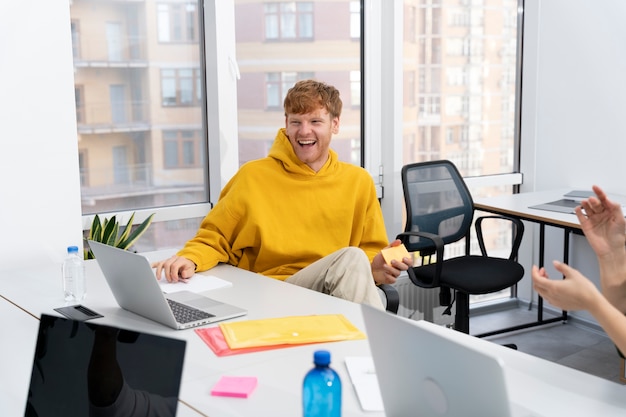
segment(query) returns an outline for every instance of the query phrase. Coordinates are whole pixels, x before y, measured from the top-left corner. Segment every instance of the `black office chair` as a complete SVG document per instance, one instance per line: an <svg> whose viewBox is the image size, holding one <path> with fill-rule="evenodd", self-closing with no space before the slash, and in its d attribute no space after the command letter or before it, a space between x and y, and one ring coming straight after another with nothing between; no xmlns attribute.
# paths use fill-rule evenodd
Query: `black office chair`
<svg viewBox="0 0 626 417"><path fill-rule="evenodd" d="M470 255L470 234L474 213L473 200L463 179L453 163L445 160L409 164L403 167L401 172L407 217L405 231L397 236L405 245L409 252L419 252L423 265L411 268L407 271L410 279L415 285L425 288L440 288L440 305L448 306L447 313L456 300L456 309L454 329L469 334L469 295L493 293L510 287L520 281L524 274L524 269L516 260L524 229L523 223L519 220L502 216L484 216L476 219L475 225L481 255ZM513 223L513 239L511 251L507 259L488 256L483 236L482 223L486 218L495 219L504 219ZM445 249L447 245L458 241L466 238L465 255L446 259ZM451 296L451 290L454 291L455 300Z"/></svg>
<svg viewBox="0 0 626 417"><path fill-rule="evenodd" d="M399 306L399 294L396 288L389 284L382 284L377 287L383 292L386 300L386 305L385 307L386 311L397 314Z"/></svg>

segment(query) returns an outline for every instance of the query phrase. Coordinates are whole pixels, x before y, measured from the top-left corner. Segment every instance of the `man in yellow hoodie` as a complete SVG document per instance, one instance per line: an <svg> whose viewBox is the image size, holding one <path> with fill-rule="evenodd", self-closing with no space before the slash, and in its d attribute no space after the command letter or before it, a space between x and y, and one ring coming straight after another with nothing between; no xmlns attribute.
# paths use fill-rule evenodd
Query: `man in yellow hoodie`
<svg viewBox="0 0 626 417"><path fill-rule="evenodd" d="M153 264L159 277L163 271L168 281L186 280L197 271L207 270L221 263L229 263L238 267L341 298L383 308L376 284L393 283L402 271L407 270L412 262L409 257L386 264L380 249L400 245L399 240L388 244L382 213L372 178L364 168L339 161L336 152L330 149L331 136L338 132L342 105L338 90L322 82L307 80L295 83L284 100L285 127L279 130L267 157L244 164L223 189L217 203L204 219L196 235L173 257Z"/></svg>

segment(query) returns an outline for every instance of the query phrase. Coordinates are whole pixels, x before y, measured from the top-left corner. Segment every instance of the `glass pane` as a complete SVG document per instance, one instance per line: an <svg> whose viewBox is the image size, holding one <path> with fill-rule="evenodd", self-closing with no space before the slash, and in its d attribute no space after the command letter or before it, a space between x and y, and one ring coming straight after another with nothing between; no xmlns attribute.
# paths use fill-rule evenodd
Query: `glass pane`
<svg viewBox="0 0 626 417"><path fill-rule="evenodd" d="M517 41L518 33L517 22L518 0L499 0L472 2L462 1L404 0L404 107L404 163L441 159L451 159L465 177L514 172L514 142Z"/></svg>
<svg viewBox="0 0 626 417"><path fill-rule="evenodd" d="M108 1L72 0L71 5L71 19L74 56L78 133L82 185L83 215L205 202L208 196L207 167L199 163L206 160L206 129L202 118L204 97L201 64L201 50L198 42L199 14L198 1ZM152 225L162 241L169 241L163 225Z"/></svg>
<svg viewBox="0 0 626 417"><path fill-rule="evenodd" d="M404 0L404 101L403 164L446 158L454 162L463 176L478 176L515 172L515 105L518 31L517 22L518 0L462 1ZM508 222L488 222L483 224L487 249L490 255L507 257L511 247L512 229ZM471 190L474 197L513 193L510 186L495 186ZM482 301L511 296L511 289L499 293L471 297L472 302ZM445 250L450 257L464 255L465 241ZM470 244L472 254L481 253L474 235Z"/></svg>
<svg viewBox="0 0 626 417"><path fill-rule="evenodd" d="M296 25L295 16L292 14L283 13L281 16L281 24L280 22L281 30L281 34L283 38L296 38Z"/></svg>
<svg viewBox="0 0 626 417"><path fill-rule="evenodd" d="M279 128L284 127L285 121L282 103L287 90L298 80L312 78L332 84L340 91L343 104L339 133L333 136L331 146L343 161L361 165L361 108L360 85L361 76L360 33L355 30L360 10L360 2L352 0L330 0L287 2L269 2L261 0L235 0L236 42L237 58L241 75L238 87L239 163L266 156ZM319 24L319 22L334 22L331 24Z"/></svg>

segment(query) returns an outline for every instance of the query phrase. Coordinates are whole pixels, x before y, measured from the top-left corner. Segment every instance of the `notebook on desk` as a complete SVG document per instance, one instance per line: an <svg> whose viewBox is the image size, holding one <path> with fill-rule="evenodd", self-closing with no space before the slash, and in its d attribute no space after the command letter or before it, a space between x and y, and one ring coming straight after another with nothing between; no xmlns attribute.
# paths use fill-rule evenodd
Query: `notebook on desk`
<svg viewBox="0 0 626 417"><path fill-rule="evenodd" d="M89 241L89 245L92 250L110 288L117 302L122 308L175 329L184 329L245 315L246 310L199 294L187 291L180 291L164 294L156 278L148 260L144 256L108 245L93 241Z"/></svg>
<svg viewBox="0 0 626 417"><path fill-rule="evenodd" d="M132 403L136 411L149 407L154 410L159 410L159 415L175 417L176 413L186 346L186 341L86 322L51 316L43 314L40 321L24 416L55 417L98 415L132 415L129 410L124 411L125 405ZM112 407L117 407L118 414L110 413Z"/></svg>
<svg viewBox="0 0 626 417"><path fill-rule="evenodd" d="M445 337L445 332L455 332L428 322L422 322L425 326L416 326L414 321L363 305L362 310L373 360L386 416L391 417L417 416L432 417L474 416L479 417L527 417L536 415L522 405L510 403L507 390L502 360L453 340L454 336L471 337L463 334L451 334Z"/></svg>

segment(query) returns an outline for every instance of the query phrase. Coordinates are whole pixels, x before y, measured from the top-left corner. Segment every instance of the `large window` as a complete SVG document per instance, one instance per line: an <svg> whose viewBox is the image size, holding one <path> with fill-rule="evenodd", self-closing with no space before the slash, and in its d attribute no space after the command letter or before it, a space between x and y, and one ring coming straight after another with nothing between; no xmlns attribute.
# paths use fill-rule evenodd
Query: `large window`
<svg viewBox="0 0 626 417"><path fill-rule="evenodd" d="M407 97L417 97L418 109L414 112L410 107L411 101L405 102L404 123L404 137L409 138L417 135L419 141L430 149L412 149L407 142L402 156L404 163L443 158L452 160L461 169L463 176L479 176L514 172L514 160L508 157L515 145L514 128L516 121L515 106L509 105L515 102L518 34L517 22L518 0L499 0L488 2L458 2L434 0L404 0L405 23L404 32L404 92ZM436 126L438 136L432 135Z"/></svg>
<svg viewBox="0 0 626 417"><path fill-rule="evenodd" d="M71 4L71 27L75 73L76 107L83 215L98 214L105 217L113 213L143 209L155 211L163 207L208 202L207 167L207 132L204 113L203 53L199 39L201 25L198 1L148 0L137 2L98 0L73 0ZM198 222L194 220L187 231L178 231L174 234L166 224L153 224L142 243L149 249L165 244L176 246L195 234Z"/></svg>
<svg viewBox="0 0 626 417"><path fill-rule="evenodd" d="M278 129L284 126L282 103L287 90L297 79L316 78L338 87L344 103L340 128L331 145L341 160L366 167L378 184L385 184L383 207L391 236L400 231L401 210L388 207L384 201L401 201L387 182L403 163L440 158L452 159L467 177L514 172L516 152L517 0L478 2L431 0L404 0L400 3L383 0L324 0L296 1L234 0L230 2L201 2L197 0L150 0L138 1L75 0L70 4L83 214L138 211L163 212L202 206L203 213L194 211L193 216L203 216L218 197L219 191L241 164L267 155ZM185 240L169 240L175 225L150 227L155 246L179 246ZM189 239L195 231L191 216L174 213L165 219L179 219L189 230L176 233ZM484 189L490 193L511 192L511 185ZM388 152L401 153L400 158L388 158ZM387 10L402 7L403 14ZM361 37L362 23L368 36ZM389 98L400 102L390 106ZM205 80L211 93L205 93Z"/></svg>

